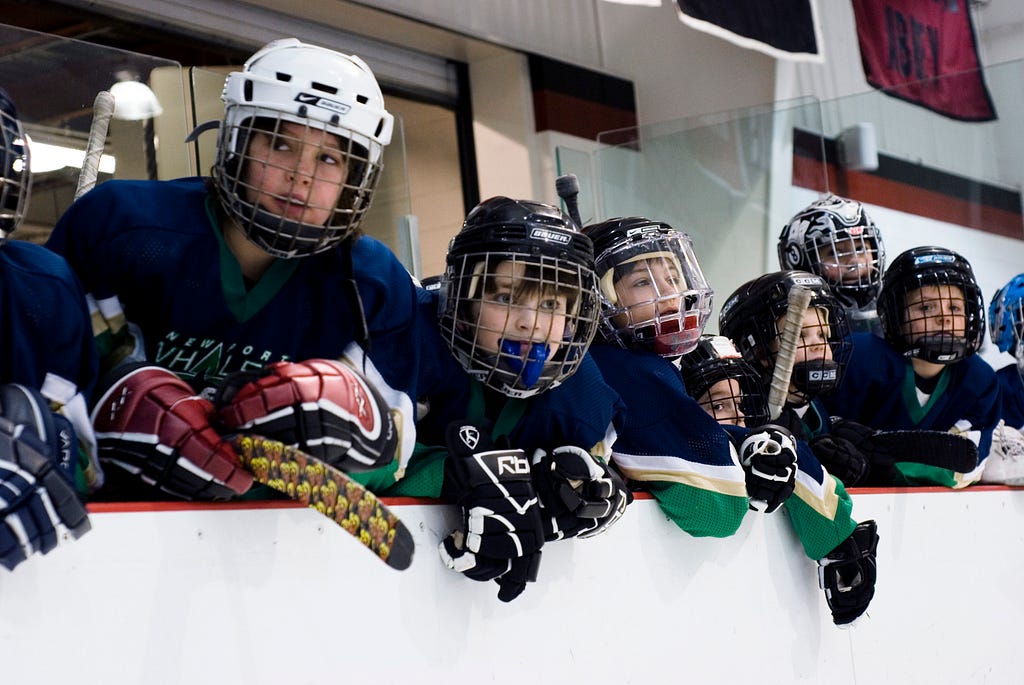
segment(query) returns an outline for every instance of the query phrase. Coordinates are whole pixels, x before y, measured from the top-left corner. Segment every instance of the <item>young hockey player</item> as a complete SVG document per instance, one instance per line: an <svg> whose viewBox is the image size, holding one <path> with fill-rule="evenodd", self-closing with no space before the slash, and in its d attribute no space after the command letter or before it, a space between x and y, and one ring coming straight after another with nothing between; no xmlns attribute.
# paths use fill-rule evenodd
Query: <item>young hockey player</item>
<svg viewBox="0 0 1024 685"><path fill-rule="evenodd" d="M450 243L439 291L422 293L424 314L437 322L441 335L419 339L425 360L433 357L433 377L447 379L441 393L426 393L427 412L417 425L417 441L424 446L410 463L408 476L385 493L441 497L460 504L464 524L441 542L440 553L448 567L478 581L498 580L500 600L511 601L536 577L542 543L570 537L589 537L604 531L621 516L631 496L619 476L605 463L622 408L620 400L601 378L586 351L597 328L598 305L591 243L559 209L545 204L496 196L479 204L468 215L462 229Z"/></svg>
<svg viewBox="0 0 1024 685"><path fill-rule="evenodd" d="M861 203L830 194L797 213L783 229L780 235L777 248L780 265L783 270L801 270L811 272L825 279L833 293L845 309L848 323L853 331L870 331L882 336L876 309L876 302L885 266L885 250L879 230L867 214Z"/></svg>
<svg viewBox="0 0 1024 685"><path fill-rule="evenodd" d="M899 255L885 273L878 308L885 339L857 333L846 379L839 390L822 397L826 408L833 414L883 431L918 430L949 432L962 437L949 441L954 452L965 438L978 448L975 462L966 466L948 461L946 452L925 449L894 464L893 479L894 484L939 484L959 489L979 480L990 446L993 430L999 420L999 392L997 379L991 367L975 354L981 344L985 328L984 304L970 264L960 255L943 247L916 247Z"/></svg>
<svg viewBox="0 0 1024 685"><path fill-rule="evenodd" d="M850 623L863 613L874 591L874 524L858 528L849 516L851 505L840 484L824 483L820 466L807 477L805 458L787 429L770 424L753 427L721 426L687 394L680 372L670 360L694 350L710 313L712 292L703 276L688 236L663 223L640 217L610 219L588 227L585 232L594 239L602 301L602 336L606 344L595 344L591 351L608 383L622 395L627 407L626 423L614 444L614 461L626 475L651 490L668 516L682 529L694 535L728 536L736 531L749 508L770 514L785 503L808 555L820 561L827 599L837 625ZM738 456L730 435L740 445Z"/></svg>
<svg viewBox="0 0 1024 685"><path fill-rule="evenodd" d="M693 350L680 357L679 364L687 393L697 401L701 408L720 424L750 427L758 426L768 421L767 401L761 387L759 375L743 358L730 339L719 335L703 335Z"/></svg>
<svg viewBox="0 0 1024 685"><path fill-rule="evenodd" d="M46 554L66 540L79 538L92 526L79 496L98 488L103 475L93 453L95 447L83 393L88 393L95 381L97 361L84 291L65 261L39 245L10 239L24 218L30 198L30 149L14 104L6 92L0 88L0 310L4 322L0 350L0 564L10 571L35 552Z"/></svg>
<svg viewBox="0 0 1024 685"><path fill-rule="evenodd" d="M1024 357L1021 341L1024 336L1024 274L1017 274L994 294L990 302L989 311L989 326L990 338L1000 351L1009 353L1015 357L1015 363L1003 366L996 373L1001 390L1001 418L1008 427L1018 430L1024 429L1024 384L1020 362Z"/></svg>
<svg viewBox="0 0 1024 685"><path fill-rule="evenodd" d="M819 576L837 624L850 623L864 612L873 596L876 572L877 525L871 520L858 523L852 518L852 502L841 481L826 471L818 457L819 442L805 443L804 439L828 431L827 417L812 403L818 394L839 382L849 352L848 331L842 309L822 279L808 272L784 271L766 274L741 285L724 303L719 320L721 334L735 341L737 349L761 376L764 394L768 394L781 346L781 338L791 290L798 286L811 290L811 301L800 323L795 359L782 415L776 420L791 428L798 439L796 487L786 506L806 554L820 564Z"/></svg>
<svg viewBox="0 0 1024 685"><path fill-rule="evenodd" d="M212 176L163 181L107 181L71 205L54 230L47 245L68 259L114 332L113 342L127 342L128 358L147 361L118 367L103 385L93 412L102 454L131 487L144 482L180 498L219 499L246 492L252 480L214 425L212 398L219 387L227 430L246 428L269 436L300 435L299 446L345 469L359 470L392 464L384 442L367 463L330 446L336 431L360 430L360 418L373 415L390 422L387 406L354 418L348 368L306 361L347 359L365 373L391 406L402 410L410 428L416 380L416 350L409 350L417 293L408 273L385 245L360 234L360 225L373 196L394 124L373 74L361 59L288 38L267 44L226 79L222 97L225 103ZM114 344L104 347L104 368L114 367L126 354ZM412 434L403 436L403 461L412 451ZM250 386L234 374L253 373ZM374 392L360 399L380 405ZM378 435L394 435L389 422ZM138 491L113 496L141 496Z"/></svg>
<svg viewBox="0 0 1024 685"><path fill-rule="evenodd" d="M1000 421L993 431L990 452L986 459L982 478L982 482L1018 485L1024 484L1024 382L1024 348L1021 342L1024 331L1024 274L1017 274L994 294L989 305L989 328L990 338L1000 351L1010 353L1016 360L995 372L1000 387L1001 411Z"/></svg>

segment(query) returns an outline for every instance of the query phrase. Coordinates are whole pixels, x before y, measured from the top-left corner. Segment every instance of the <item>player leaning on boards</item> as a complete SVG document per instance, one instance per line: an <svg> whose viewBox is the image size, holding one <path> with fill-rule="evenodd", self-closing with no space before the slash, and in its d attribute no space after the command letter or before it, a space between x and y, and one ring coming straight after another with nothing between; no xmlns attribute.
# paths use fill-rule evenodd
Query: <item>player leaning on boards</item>
<svg viewBox="0 0 1024 685"><path fill-rule="evenodd" d="M392 459L397 438L388 405L400 408L409 426L416 382L416 354L405 345L413 336L416 290L407 272L386 246L361 234L360 225L373 196L394 124L373 74L361 59L288 38L267 44L226 79L222 96L225 103L212 176L162 181L107 181L77 200L59 221L47 245L68 258L112 331L101 339L105 369L114 368L99 391L93 414L102 454L124 488L106 493L109 498L170 495L191 499L220 499L247 492L252 480L222 435L241 429L280 438L348 471L398 467ZM377 392L356 392L367 384L341 358L363 371ZM368 446L362 453L348 448L357 434ZM411 454L412 435L404 436L402 458ZM124 356L141 362L116 366Z"/></svg>
<svg viewBox="0 0 1024 685"><path fill-rule="evenodd" d="M80 497L102 485L102 472L95 460L95 446L82 393L88 393L95 381L97 361L84 291L64 260L36 244L10 239L24 217L30 198L30 149L14 104L6 92L0 88L0 298L3 334L0 344L0 564L11 571L33 553L46 554L60 544L82 536L91 526Z"/></svg>
<svg viewBox="0 0 1024 685"><path fill-rule="evenodd" d="M417 441L423 444L410 463L407 476L386 493L439 497L458 503L464 515L461 526L440 543L441 557L450 568L478 581L498 580L500 600L513 600L538 573L541 545L571 537L591 537L608 529L621 516L632 495L606 461L623 408L617 395L604 383L587 351L597 326L598 306L591 242L559 208L536 202L497 197L480 202L468 215L460 232L450 242L439 291L423 291L423 316L441 331L417 341L439 377L447 380L439 393L427 393L426 412L417 425Z"/></svg>
<svg viewBox="0 0 1024 685"><path fill-rule="evenodd" d="M812 446L805 442L808 419L822 416L813 403L817 395L840 381L849 351L848 331L843 310L822 279L808 272L784 271L765 274L738 287L724 302L719 321L721 334L733 340L746 361L761 375L763 393L768 394L780 360L783 341L791 335L797 345L790 379L782 388L785 397L782 412L775 420L791 428L798 440L795 486L785 505L806 555L819 563L819 579L837 624L847 624L857 619L867 608L873 596L876 574L877 525L872 519L859 523L852 518L853 504L841 481L824 468ZM797 321L787 321L791 291L799 288L810 291L810 303ZM788 326L797 325L796 335Z"/></svg>
<svg viewBox="0 0 1024 685"><path fill-rule="evenodd" d="M977 355L985 330L984 303L970 263L957 253L942 247L926 246L903 251L886 270L877 304L885 339L861 333L853 335L853 352L843 386L821 398L830 413L882 431L927 431L946 443L913 449L913 445L894 456L900 459L891 466L891 485L927 484L961 488L979 480L991 445L993 429L999 421L1000 401L998 381L992 368Z"/></svg>

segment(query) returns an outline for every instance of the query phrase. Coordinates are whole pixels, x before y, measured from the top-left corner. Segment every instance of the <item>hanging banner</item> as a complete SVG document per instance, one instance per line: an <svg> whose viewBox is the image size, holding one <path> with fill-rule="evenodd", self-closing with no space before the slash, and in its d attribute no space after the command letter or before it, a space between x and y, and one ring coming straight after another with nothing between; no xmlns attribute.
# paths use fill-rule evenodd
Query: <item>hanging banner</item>
<svg viewBox="0 0 1024 685"><path fill-rule="evenodd" d="M977 43L967 0L852 0L863 67L868 83L892 96L916 104L953 119L968 121L988 121L996 119L996 112L986 85L977 52Z"/></svg>
<svg viewBox="0 0 1024 685"><path fill-rule="evenodd" d="M816 17L815 0L727 0L677 0L679 18L686 25L724 39L744 48L753 49L779 59L814 62L822 62L821 33Z"/></svg>

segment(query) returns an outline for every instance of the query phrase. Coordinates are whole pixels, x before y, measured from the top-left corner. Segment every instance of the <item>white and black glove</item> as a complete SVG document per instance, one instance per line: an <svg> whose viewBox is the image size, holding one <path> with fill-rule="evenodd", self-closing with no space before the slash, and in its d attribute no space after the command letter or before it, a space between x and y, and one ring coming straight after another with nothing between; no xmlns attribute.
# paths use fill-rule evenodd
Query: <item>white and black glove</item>
<svg viewBox="0 0 1024 685"><path fill-rule="evenodd" d="M509 602L523 592L527 583L536 580L544 537L538 499L532 484L530 464L521 449L494 449L487 431L469 422L454 422L447 427L446 440L449 452L445 470L445 490L463 510L463 529L454 531L439 544L439 554L448 567L476 581L496 580L499 586L498 599Z"/></svg>
<svg viewBox="0 0 1024 685"><path fill-rule="evenodd" d="M38 392L17 384L0 385L0 512L0 564L10 570L36 552L45 554L69 539L77 539L92 528L86 510L73 485L73 460L69 456L69 449L76 441L70 423L51 413L48 403Z"/></svg>
<svg viewBox="0 0 1024 685"><path fill-rule="evenodd" d="M843 626L850 624L865 612L874 594L877 575L876 551L879 538L875 520L859 523L850 536L819 561L819 585L824 591L836 625Z"/></svg>
<svg viewBox="0 0 1024 685"><path fill-rule="evenodd" d="M766 424L751 430L740 446L740 459L746 475L746 484L750 509L764 513L772 513L780 507L794 491L797 466L796 442L791 432L786 428L772 424Z"/></svg>
<svg viewBox="0 0 1024 685"><path fill-rule="evenodd" d="M536 450L532 460L534 487L540 499L545 541L550 541L573 537L588 538L604 532L619 519L633 500L632 494L617 472L582 448L571 446L562 446L552 450L550 454L541 449Z"/></svg>

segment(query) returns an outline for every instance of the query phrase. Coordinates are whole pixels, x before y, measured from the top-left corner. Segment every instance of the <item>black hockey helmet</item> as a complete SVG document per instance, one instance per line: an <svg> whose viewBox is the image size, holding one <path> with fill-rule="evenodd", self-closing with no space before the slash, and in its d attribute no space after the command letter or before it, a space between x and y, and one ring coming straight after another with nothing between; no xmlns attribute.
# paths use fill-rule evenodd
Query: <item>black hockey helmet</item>
<svg viewBox="0 0 1024 685"><path fill-rule="evenodd" d="M450 242L440 289L439 319L441 332L453 353L471 375L492 388L512 397L528 397L556 386L576 371L596 332L600 312L591 239L579 232L570 218L558 208L545 204L496 196L480 203L469 213L460 232ZM533 327L549 338L556 326L562 329L559 342L507 339L513 317L523 312L532 317ZM502 330L484 328L480 322L481 304L503 303L507 309ZM504 293L501 299L488 297L500 278L507 281L510 275L517 280L513 291ZM500 349L485 349L479 338L486 335L501 336ZM566 305L564 312L556 312L555 297ZM533 304L521 304L516 301L533 297ZM504 263L511 263L511 270L499 271ZM555 313L559 323L551 323Z"/></svg>
<svg viewBox="0 0 1024 685"><path fill-rule="evenodd" d="M937 364L954 363L972 355L980 348L985 331L984 300L970 263L958 253L942 247L922 246L905 251L897 257L886 271L878 300L878 312L885 338L893 348L904 355ZM956 287L963 294L964 331L926 330L916 333L909 330L913 322L923 322L936 317L934 313L921 311L913 297L908 308L908 296L926 286L936 286L937 306L944 306L949 297L948 287Z"/></svg>
<svg viewBox="0 0 1024 685"><path fill-rule="evenodd" d="M787 313L790 291L797 286L810 290L811 298L808 308L823 311L819 316L820 325L827 330L827 345L831 359L824 358L803 360L799 351L805 347L812 352L814 345L800 342L792 379L797 393L805 402L838 386L852 350L852 343L844 309L821 277L809 272L790 270L765 274L742 285L728 297L722 308L719 319L719 332L732 340L742 355L760 373L763 389L767 392L773 374L780 330L778 321Z"/></svg>
<svg viewBox="0 0 1024 685"><path fill-rule="evenodd" d="M860 202L831 195L816 201L795 215L782 230L777 247L781 269L802 270L817 274L826 280L841 303L846 307L864 308L876 300L885 266L885 252L880 232Z"/></svg>
<svg viewBox="0 0 1024 685"><path fill-rule="evenodd" d="M693 350L679 358L681 375L688 394L697 401L711 415L720 423L736 423L741 419L746 426L758 426L768 422L768 411L766 399L759 374L742 356L730 339L719 335L703 335ZM728 397L717 396L709 397L709 392L715 384L727 380L736 380L736 392ZM727 405L719 408L719 404Z"/></svg>
<svg viewBox="0 0 1024 685"><path fill-rule="evenodd" d="M601 334L604 339L625 348L650 350L669 358L675 358L693 349L706 325L712 308L713 292L702 272L689 235L664 223L641 217L613 218L585 227L584 232L594 241L595 261L601 294L602 310ZM615 286L621 277L634 272L637 262L645 262L651 296L628 305L622 301ZM671 278L678 279L662 292L657 279L651 271L650 260L664 260L675 273Z"/></svg>
<svg viewBox="0 0 1024 685"><path fill-rule="evenodd" d="M0 88L0 136L2 143L0 150L0 207L0 243L1 245L20 224L27 210L30 196L31 177L28 145L15 105L6 92Z"/></svg>

